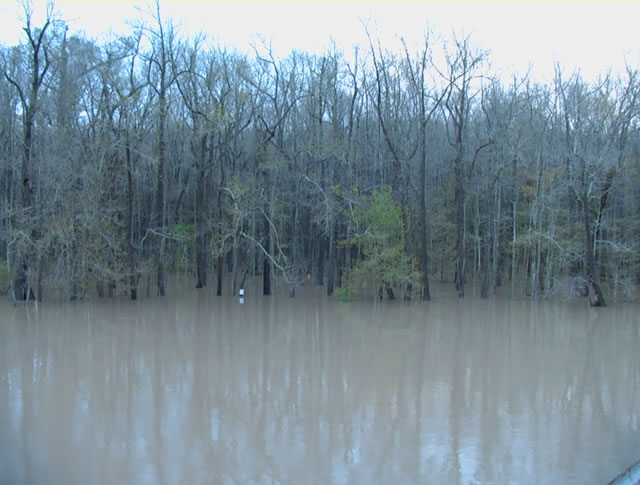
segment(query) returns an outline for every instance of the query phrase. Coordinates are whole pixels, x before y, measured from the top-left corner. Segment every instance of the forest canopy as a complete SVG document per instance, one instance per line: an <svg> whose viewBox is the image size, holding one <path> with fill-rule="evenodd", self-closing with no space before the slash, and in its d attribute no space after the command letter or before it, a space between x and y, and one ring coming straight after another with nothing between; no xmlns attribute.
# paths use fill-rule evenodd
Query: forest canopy
<svg viewBox="0 0 640 485"><path fill-rule="evenodd" d="M635 67L588 82L557 64L551 84L516 76L506 84L490 71L490 53L475 45L471 36L451 36L445 40L426 34L420 47L385 48L371 34L368 48L346 52L334 47L321 55L295 51L279 59L265 41L247 55L216 46L202 35L184 36L156 3L147 16L133 23L129 33L101 43L71 34L51 6L43 23L33 24L26 6L23 38L10 46L0 45L0 222L0 289L16 300L42 298L46 288L69 299L113 295L117 288L136 300L141 292L164 295L167 274L183 274L199 289L208 285L214 273L217 293L239 289L247 276L262 275L264 294L271 294L273 277L284 281L292 296L309 275L331 295L337 285L351 297L358 297L364 281L375 282L375 296L431 299L430 280L453 285L462 298L468 284L477 285L485 299L503 285L512 297L583 294L593 306L632 295L640 279L639 75Z"/></svg>

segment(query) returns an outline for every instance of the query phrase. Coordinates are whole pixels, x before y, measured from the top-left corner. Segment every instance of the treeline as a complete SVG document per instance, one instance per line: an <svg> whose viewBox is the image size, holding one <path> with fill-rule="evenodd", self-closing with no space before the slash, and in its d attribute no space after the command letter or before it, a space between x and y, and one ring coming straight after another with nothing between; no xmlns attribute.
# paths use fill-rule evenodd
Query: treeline
<svg viewBox="0 0 640 485"><path fill-rule="evenodd" d="M588 295L591 305L605 305L605 295L628 297L640 279L638 243L640 224L639 102L640 80L634 67L588 84L578 73L566 74L556 65L554 82L542 85L524 76L506 84L490 73L488 52L475 47L469 37L437 41L426 36L421 46L387 50L372 37L367 49L345 53L334 47L321 56L297 52L278 59L267 45L258 46L250 56L213 46L202 36L183 38L158 6L127 35L100 44L71 34L50 8L45 22L33 26L29 9L25 9L24 37L17 45L0 47L0 250L4 258L0 282L15 300L43 297L43 288L51 288L74 300L94 291L101 297L125 290L132 298L152 293L164 296L167 274L192 274L197 288L212 284L236 292L247 276L262 275L264 294L270 294L273 277L284 279L292 295L309 274L331 294L337 285L343 298L357 297L365 286L381 296L430 299L430 280L453 284L462 298L469 283L478 283L482 297L490 297L502 284L513 297L550 295L560 290Z"/></svg>

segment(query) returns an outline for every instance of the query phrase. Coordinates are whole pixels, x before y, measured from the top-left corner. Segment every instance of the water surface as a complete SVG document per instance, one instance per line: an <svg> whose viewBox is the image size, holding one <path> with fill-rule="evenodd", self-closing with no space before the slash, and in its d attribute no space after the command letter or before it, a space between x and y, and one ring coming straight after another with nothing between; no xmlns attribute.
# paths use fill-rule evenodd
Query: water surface
<svg viewBox="0 0 640 485"><path fill-rule="evenodd" d="M130 302L125 299L12 308L6 301L0 302L0 483L19 484L336 483L401 484L605 483L640 457L640 344L639 304L622 304L606 309L588 309L583 302L489 301L440 297L431 302L338 303L322 295L322 288L302 288L295 299L256 296L250 291L243 306L235 298L190 291L178 297Z"/></svg>

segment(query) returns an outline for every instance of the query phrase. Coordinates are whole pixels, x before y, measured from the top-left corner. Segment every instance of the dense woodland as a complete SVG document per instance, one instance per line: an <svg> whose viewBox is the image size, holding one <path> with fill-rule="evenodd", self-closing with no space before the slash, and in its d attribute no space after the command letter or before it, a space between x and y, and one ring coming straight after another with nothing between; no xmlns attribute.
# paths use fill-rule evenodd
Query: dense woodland
<svg viewBox="0 0 640 485"><path fill-rule="evenodd" d="M639 75L635 67L590 83L556 65L554 81L546 85L524 76L505 83L491 73L489 52L477 47L470 37L425 35L422 45L382 46L372 34L368 47L346 52L336 47L319 56L297 51L279 59L266 43L257 43L249 55L227 50L204 36L184 36L156 5L131 27L131 34L100 43L72 34L50 7L47 19L35 26L26 7L23 37L11 46L0 45L0 185L0 288L16 301L58 294L70 299L126 292L132 298L165 294L165 280L173 274L193 279L194 288L216 285L217 293L237 291L248 276L262 276L264 295L271 294L274 278L287 285L291 296L308 277L342 299L362 297L430 299L431 282L454 285L461 298L472 284L487 299L501 286L513 297L544 297L560 292L585 296L595 306L631 295L640 279Z"/></svg>

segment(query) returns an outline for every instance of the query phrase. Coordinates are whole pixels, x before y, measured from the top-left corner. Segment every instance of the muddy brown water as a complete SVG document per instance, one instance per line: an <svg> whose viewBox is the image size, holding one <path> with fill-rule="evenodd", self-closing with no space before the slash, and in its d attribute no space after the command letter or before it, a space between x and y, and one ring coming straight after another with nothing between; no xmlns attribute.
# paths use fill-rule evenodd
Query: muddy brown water
<svg viewBox="0 0 640 485"><path fill-rule="evenodd" d="M588 309L583 302L546 302L464 299L443 295L429 303L383 302L342 303L326 298L319 287L299 289L297 298L263 297L249 290L244 305L234 298L193 291L165 299L119 300L13 307L6 301L0 301L0 484L235 484L239 483L326 484L404 484L605 483L640 457L640 304L618 304L606 309Z"/></svg>

